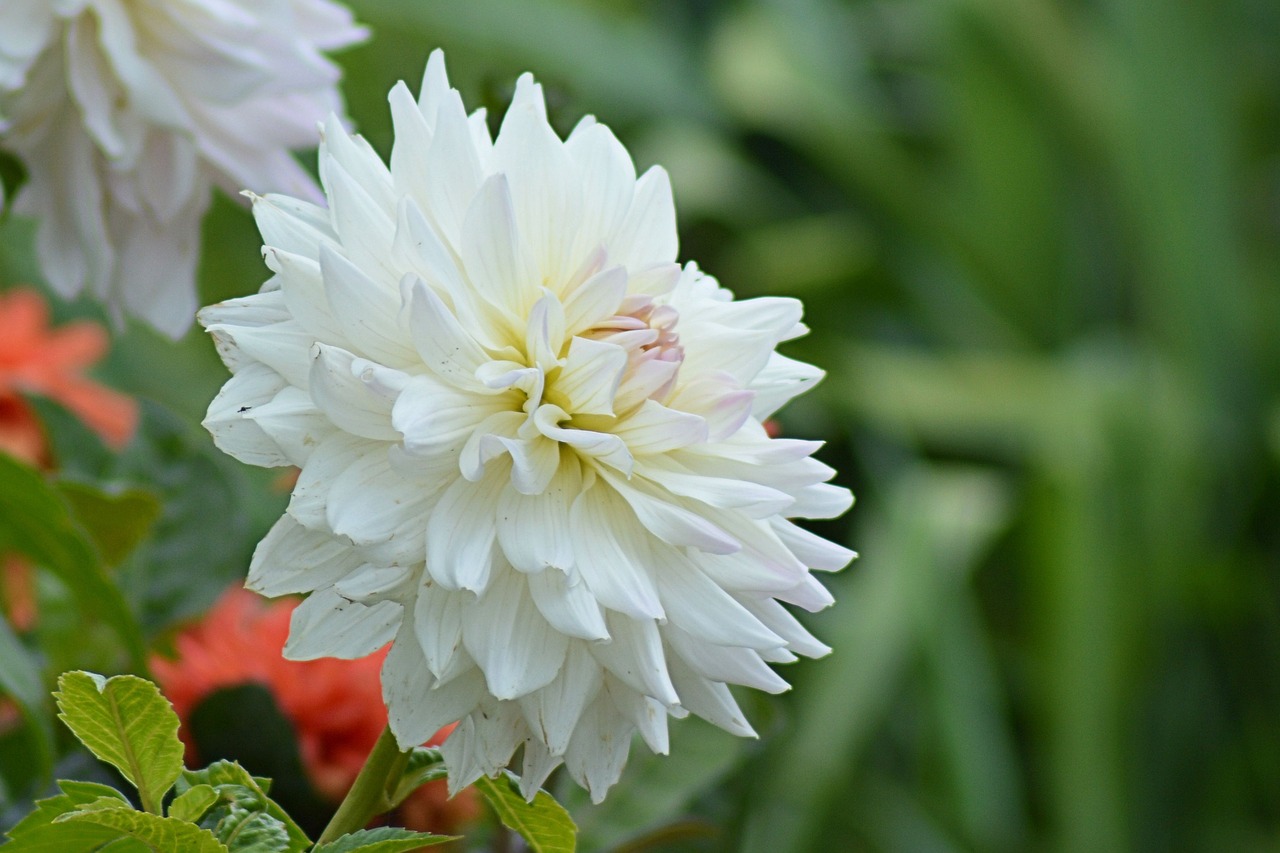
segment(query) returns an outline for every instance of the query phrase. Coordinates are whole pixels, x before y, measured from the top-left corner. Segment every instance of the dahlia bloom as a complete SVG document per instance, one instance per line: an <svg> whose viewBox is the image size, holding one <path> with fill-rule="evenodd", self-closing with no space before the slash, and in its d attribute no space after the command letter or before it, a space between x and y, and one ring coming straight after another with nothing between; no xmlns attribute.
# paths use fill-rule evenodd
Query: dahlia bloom
<svg viewBox="0 0 1280 853"><path fill-rule="evenodd" d="M151 670L182 721L179 734L192 752L187 723L196 707L215 690L247 684L261 685L271 693L285 718L293 725L306 774L320 795L337 804L347 793L387 722L380 692L379 671L385 651L360 660L289 661L281 656L296 600L267 602L241 588L227 591L201 621L182 631L174 640L175 658L154 657ZM479 807L472 796L447 801L443 785L431 783L419 789L401 808L412 828L448 833L475 815ZM449 732L442 730L428 741L435 744Z"/></svg>
<svg viewBox="0 0 1280 853"><path fill-rule="evenodd" d="M306 196L315 195L314 183L289 153L312 142L316 123L340 105L335 85L340 73L319 51L351 44L365 36L343 8L325 0L5 0L0 5L0 144L24 161L31 179L14 202L15 210L38 217L38 256L48 282L65 297L86 290L106 303L118 320L123 313L139 317L173 337L188 329L196 306L194 279L200 222L215 184L235 193L246 184Z"/></svg>
<svg viewBox="0 0 1280 853"><path fill-rule="evenodd" d="M667 174L656 166L637 179L630 156L607 128L588 117L563 142L548 124L541 87L524 74L495 140L482 111L467 115L436 51L417 101L401 83L390 94L396 139L388 168L364 141L330 120L319 155L328 209L279 195L253 198L271 277L260 293L207 308L199 315L233 374L204 421L220 448L249 464L302 468L287 511L255 552L247 585L263 594L311 593L294 614L286 655L360 657L393 640L381 674L392 729L402 746L414 744L447 723L460 722L443 747L454 790L503 767L522 744L525 794L530 797L559 764L598 801L618 778L637 729L654 752L668 750L667 717L697 714L738 735L754 735L726 685L781 691L788 685L766 664L829 652L779 602L817 611L833 601L809 569L841 569L853 553L803 530L789 519L838 516L851 504L849 491L826 484L834 471L810 457L818 442L769 438L761 422L820 378L821 371L775 353L775 345L804 333L798 301L773 297L739 301L693 264L679 267L673 202Z"/></svg>

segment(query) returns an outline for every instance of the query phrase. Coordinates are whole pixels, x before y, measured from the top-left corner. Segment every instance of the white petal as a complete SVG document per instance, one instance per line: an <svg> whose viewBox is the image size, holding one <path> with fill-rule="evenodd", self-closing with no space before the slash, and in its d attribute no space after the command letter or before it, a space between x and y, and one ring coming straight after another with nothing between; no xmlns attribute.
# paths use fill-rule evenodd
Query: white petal
<svg viewBox="0 0 1280 853"><path fill-rule="evenodd" d="M287 514L281 517L255 549L245 586L266 597L308 592L332 585L360 566L363 560L346 539L304 527Z"/></svg>
<svg viewBox="0 0 1280 853"><path fill-rule="evenodd" d="M650 619L634 619L621 614L608 613L606 619L612 641L607 643L596 643L589 646L589 651L608 670L631 688L655 699L668 706L678 704L678 698L667 670L661 635L655 622Z"/></svg>
<svg viewBox="0 0 1280 853"><path fill-rule="evenodd" d="M674 262L678 249L674 206L668 174L660 166L653 166L636 182L635 195L625 218L615 234L607 242L610 254L613 259L635 269L661 262Z"/></svg>
<svg viewBox="0 0 1280 853"><path fill-rule="evenodd" d="M497 174L488 178L479 189L466 215L461 231L461 254L468 277L474 287L486 301L504 315L512 318L525 316L534 301L540 279L518 231L509 185L505 175Z"/></svg>
<svg viewBox="0 0 1280 853"><path fill-rule="evenodd" d="M744 685L770 693L781 693L790 689L790 685L765 664L758 653L749 649L708 644L700 641L674 625L666 625L663 630L663 635L670 644L673 652L687 663L693 671L710 680Z"/></svg>
<svg viewBox="0 0 1280 853"><path fill-rule="evenodd" d="M590 414L613 415L613 400L627 364L627 352L612 344L577 337L571 340L568 356L559 376L547 393L550 400L575 415Z"/></svg>
<svg viewBox="0 0 1280 853"><path fill-rule="evenodd" d="M270 403L286 385L285 380L273 370L259 363L252 363L232 376L211 403L202 424L212 435L215 445L224 452L247 464L265 467L273 467L292 464L280 447L260 426L246 416L258 407Z"/></svg>
<svg viewBox="0 0 1280 853"><path fill-rule="evenodd" d="M469 601L467 594L447 591L429 581L419 589L414 606L414 631L420 644L427 668L439 680L449 669L455 654L461 646L462 616Z"/></svg>
<svg viewBox="0 0 1280 853"><path fill-rule="evenodd" d="M585 710L565 755L565 765L572 778L587 789L594 804L602 802L608 790L618 779L626 762L634 726L622 716L608 697L601 695Z"/></svg>
<svg viewBox="0 0 1280 853"><path fill-rule="evenodd" d="M782 518L775 518L770 520L771 525L782 543L802 562L811 569L830 571L842 569L857 556L856 552L818 536Z"/></svg>
<svg viewBox="0 0 1280 853"><path fill-rule="evenodd" d="M400 298L398 280L380 281L368 275L343 254L322 245L319 260L326 294L334 316L344 331L344 338L352 343L366 356L388 365L406 366L416 362L416 351L407 343L408 331L400 317Z"/></svg>
<svg viewBox="0 0 1280 853"><path fill-rule="evenodd" d="M640 619L664 618L656 588L642 560L649 554L648 537L625 502L606 484L598 482L578 496L571 509L571 525L574 532L575 566L590 592L606 607Z"/></svg>
<svg viewBox="0 0 1280 853"><path fill-rule="evenodd" d="M623 440L633 455L641 456L665 453L706 441L708 436L707 423L701 417L665 407L653 400L646 400L635 412L620 420L611 432Z"/></svg>
<svg viewBox="0 0 1280 853"><path fill-rule="evenodd" d="M559 469L544 491L527 496L513 489L503 491L499 500L498 515L502 520L498 527L498 541L507 558L515 568L523 572L537 573L550 566L566 573L572 568L574 556L570 528L570 511L573 501L581 487L581 475L577 465L565 465Z"/></svg>
<svg viewBox="0 0 1280 853"><path fill-rule="evenodd" d="M697 565L673 550L656 574L659 592L670 623L679 627L698 639L716 645L737 646L758 650L775 649L787 642L763 624L750 612L705 575Z"/></svg>
<svg viewBox="0 0 1280 853"><path fill-rule="evenodd" d="M530 731L551 756L562 756L568 747L573 732L587 704L596 696L602 683L601 668L581 642L571 642L568 647L563 668L553 681L543 688L521 698L519 703Z"/></svg>
<svg viewBox="0 0 1280 853"><path fill-rule="evenodd" d="M500 472L493 472L477 484L459 477L445 491L430 516L427 527L427 570L435 580L447 589L482 593L488 584L491 575L496 534L495 519L499 495L506 484Z"/></svg>
<svg viewBox="0 0 1280 853"><path fill-rule="evenodd" d="M568 636L590 641L607 640L609 636L600 605L596 598L581 580L572 579L557 569L548 569L528 575L529 589L535 603L545 619L560 632Z"/></svg>
<svg viewBox="0 0 1280 853"><path fill-rule="evenodd" d="M434 679L427 671L425 660L406 620L386 657L382 669L382 691L388 710L389 724L401 748L406 750L425 743L443 727L461 719L473 709L485 695L485 682L479 670L475 669L437 688Z"/></svg>
<svg viewBox="0 0 1280 853"><path fill-rule="evenodd" d="M317 405L334 424L351 434L378 441L399 441L402 434L392 426L392 408L397 397L410 378L401 372L358 357L340 348L316 343L309 377L310 391Z"/></svg>
<svg viewBox="0 0 1280 853"><path fill-rule="evenodd" d="M392 639L401 620L402 606L395 602L383 601L370 607L346 600L332 587L325 587L313 593L292 612L289 637L284 649L284 656L291 660L310 660L322 657L354 659L372 654Z"/></svg>
<svg viewBox="0 0 1280 853"><path fill-rule="evenodd" d="M564 662L568 639L550 626L537 610L522 577L508 569L491 583L470 611L463 625L463 641L469 653L484 672L490 693L500 699L514 699L545 686L554 678Z"/></svg>
<svg viewBox="0 0 1280 853"><path fill-rule="evenodd" d="M728 688L724 683L709 680L695 672L676 655L669 655L668 662L671 675L680 696L681 704L690 711L726 731L740 737L757 737Z"/></svg>

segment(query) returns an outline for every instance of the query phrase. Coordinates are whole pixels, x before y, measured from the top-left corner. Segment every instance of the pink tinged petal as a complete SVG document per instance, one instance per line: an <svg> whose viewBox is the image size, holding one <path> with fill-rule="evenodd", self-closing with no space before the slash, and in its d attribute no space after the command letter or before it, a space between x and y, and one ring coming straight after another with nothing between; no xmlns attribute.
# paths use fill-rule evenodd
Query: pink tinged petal
<svg viewBox="0 0 1280 853"><path fill-rule="evenodd" d="M492 572L496 534L495 518L499 494L506 487L505 478L496 471L477 484L460 477L448 487L431 513L427 527L427 571L445 589L470 591L481 595L488 586Z"/></svg>
<svg viewBox="0 0 1280 853"><path fill-rule="evenodd" d="M600 481L576 498L571 511L571 527L573 531L576 569L590 591L603 606L638 619L660 619L665 615L648 568L642 561L649 553L648 534L635 519L634 513L612 488Z"/></svg>
<svg viewBox="0 0 1280 853"><path fill-rule="evenodd" d="M733 379L727 375L703 374L688 382L682 383L677 387L667 402L670 406L702 416L708 424L708 441L715 442L722 441L737 432L751 415L756 392L749 390L741 390Z"/></svg>
<svg viewBox="0 0 1280 853"><path fill-rule="evenodd" d="M797 654L812 658L822 658L833 650L818 640L784 607L771 597L760 597L744 595L738 599L742 605L756 616L760 621L786 640L788 648Z"/></svg>
<svg viewBox="0 0 1280 853"><path fill-rule="evenodd" d="M409 382L409 377L401 372L355 356L345 350L323 344L315 344L310 374L310 392L316 404L336 426L352 434L379 441L400 441L401 433L392 426L392 412L396 399Z"/></svg>
<svg viewBox="0 0 1280 853"><path fill-rule="evenodd" d="M254 218L265 245L289 253L310 258L318 257L319 247L326 244L338 247L338 238L331 225L328 211L313 204L277 194L258 195L246 193L251 200Z"/></svg>
<svg viewBox="0 0 1280 853"><path fill-rule="evenodd" d="M628 279L625 267L613 266L595 273L580 285L572 290L564 301L565 326L567 335L576 335L603 320L617 313L628 289Z"/></svg>
<svg viewBox="0 0 1280 853"><path fill-rule="evenodd" d="M450 666L462 643L462 615L470 603L468 594L446 591L429 581L420 588L415 599L413 621L414 633L421 648L426 667L436 679L440 679L450 670Z"/></svg>
<svg viewBox="0 0 1280 853"><path fill-rule="evenodd" d="M570 637L590 641L604 641L610 639L599 602L581 580L573 579L556 568L529 574L527 581L534 602L545 619L558 631Z"/></svg>
<svg viewBox="0 0 1280 853"><path fill-rule="evenodd" d="M243 411L241 417L256 426L275 443L289 463L298 467L303 467L320 441L334 431L334 426L315 405L311 397L307 392L289 385L266 402ZM250 400L243 400L239 408L252 404Z"/></svg>
<svg viewBox="0 0 1280 853"><path fill-rule="evenodd" d="M485 180L467 211L461 231L461 255L468 278L477 292L502 315L510 318L526 316L541 280L518 231L508 179L503 174L496 174Z"/></svg>
<svg viewBox="0 0 1280 853"><path fill-rule="evenodd" d="M202 424L212 435L215 445L222 451L247 464L264 467L274 467L292 464L276 442L258 425L246 416L258 407L268 404L286 385L284 379L273 370L259 363L250 363L231 377L211 403Z"/></svg>
<svg viewBox="0 0 1280 853"><path fill-rule="evenodd" d="M426 671L426 661L406 619L381 668L383 697L388 709L389 724L401 748L407 750L420 745L431 738L442 728L461 719L475 708L486 694L484 678L477 668L437 688L435 679Z"/></svg>
<svg viewBox="0 0 1280 853"><path fill-rule="evenodd" d="M532 802L550 774L563 763L563 756L553 754L535 738L530 738L525 741L519 782L521 793L528 802Z"/></svg>
<svg viewBox="0 0 1280 853"><path fill-rule="evenodd" d="M680 696L682 706L691 712L724 730L737 736L754 738L758 736L750 725L727 686L721 682L709 680L697 673L676 655L668 655L668 661L671 674Z"/></svg>
<svg viewBox="0 0 1280 853"><path fill-rule="evenodd" d="M663 629L663 634L669 643L674 654L682 659L697 673L710 680L742 685L774 694L785 692L790 689L790 685L773 671L761 658L758 653L750 649L709 644L701 641L676 626L670 624Z"/></svg>
<svg viewBox="0 0 1280 853"><path fill-rule="evenodd" d="M436 484L423 484L393 469L386 447L376 447L359 456L333 480L326 506L326 524L334 533L347 536L360 545L384 542L396 536L406 537L421 529L421 520L426 514Z"/></svg>
<svg viewBox="0 0 1280 853"><path fill-rule="evenodd" d="M791 359L774 352L765 367L751 380L751 388L756 391L756 399L753 406L753 415L760 420L766 419L793 398L807 391L818 383L825 375L824 371L811 365Z"/></svg>
<svg viewBox="0 0 1280 853"><path fill-rule="evenodd" d="M826 571L836 571L843 568L858 556L856 552L814 534L782 518L773 518L770 523L779 539L797 558L811 569Z"/></svg>
<svg viewBox="0 0 1280 853"><path fill-rule="evenodd" d="M334 591L346 600L365 605L371 605L386 600L398 600L413 575L411 569L402 566L380 567L372 565L365 565L334 584Z"/></svg>
<svg viewBox="0 0 1280 853"><path fill-rule="evenodd" d="M419 278L410 286L409 319L412 338L424 364L436 375L460 390L483 393L490 392L476 380L476 372L491 359L432 289Z"/></svg>
<svg viewBox="0 0 1280 853"><path fill-rule="evenodd" d="M464 219L484 177L460 95L454 89L442 93L433 126L434 136L430 150L424 155L428 200L425 212L446 241L455 247L459 247Z"/></svg>
<svg viewBox="0 0 1280 853"><path fill-rule="evenodd" d="M571 777L588 791L594 804L598 804L603 801L609 789L618 779L626 762L634 726L621 715L608 697L602 694L591 703L584 712L565 755L565 766Z"/></svg>
<svg viewBox="0 0 1280 853"><path fill-rule="evenodd" d="M847 511L853 505L853 496L848 489L823 483L812 484L795 492L796 502L787 512L788 516L812 519L822 519L835 518Z"/></svg>
<svg viewBox="0 0 1280 853"><path fill-rule="evenodd" d="M592 655L611 673L631 688L668 706L677 705L679 700L668 674L661 635L655 621L651 619L634 619L619 613L607 613L606 620L612 640L606 643L595 643L588 647Z"/></svg>
<svg viewBox="0 0 1280 853"><path fill-rule="evenodd" d="M518 412L502 411L489 416L475 428L464 445L458 459L458 467L464 478L476 483L484 477L487 463L507 452L511 440L525 420L525 416Z"/></svg>
<svg viewBox="0 0 1280 853"><path fill-rule="evenodd" d="M776 593L775 597L780 600L800 607L810 612L817 612L834 604L834 599L826 588L812 575L806 574L800 583L790 589Z"/></svg>
<svg viewBox="0 0 1280 853"><path fill-rule="evenodd" d="M565 151L574 162L584 187L580 228L571 255L584 257L616 232L632 203L636 186L635 168L627 151L606 126L596 124L586 125L580 123L565 145Z"/></svg>
<svg viewBox="0 0 1280 853"><path fill-rule="evenodd" d="M666 407L653 400L646 400L635 412L620 420L611 432L625 442L631 453L636 456L660 454L705 442L708 436L707 423L701 416Z"/></svg>
<svg viewBox="0 0 1280 853"><path fill-rule="evenodd" d="M652 752L663 755L669 754L668 711L664 705L649 697L630 689L612 677L607 677L605 685L605 690L619 712L633 723Z"/></svg>
<svg viewBox="0 0 1280 853"><path fill-rule="evenodd" d="M508 560L516 570L528 573L538 573L550 567L567 574L572 567L574 558L569 519L572 501L581 489L581 476L577 464L559 467L544 490L528 495L514 489L503 490L499 499L497 513L500 520L497 533L500 546Z"/></svg>
<svg viewBox="0 0 1280 853"><path fill-rule="evenodd" d="M392 639L401 620L402 605L386 600L370 607L346 600L332 587L325 587L313 593L295 609L291 617L289 637L282 654L289 660L311 660L323 657L354 659L372 654Z"/></svg>
<svg viewBox="0 0 1280 853"><path fill-rule="evenodd" d="M552 386L556 402L575 415L613 415L613 399L627 365L627 352L614 345L575 336L571 341L568 356L562 369Z"/></svg>
<svg viewBox="0 0 1280 853"><path fill-rule="evenodd" d="M635 364L626 372L615 396L614 407L616 412L625 414L652 397L659 402L667 402L663 397L662 390L670 386L678 373L681 362L649 359Z"/></svg>
<svg viewBox="0 0 1280 853"><path fill-rule="evenodd" d="M630 483L602 471L601 476L626 500L642 525L659 540L673 546L688 546L711 554L731 554L741 550L740 542L700 515L659 496L649 493L642 481L638 479Z"/></svg>
<svg viewBox="0 0 1280 853"><path fill-rule="evenodd" d="M286 514L281 517L256 547L245 584L248 589L270 598L288 594L303 593L330 586L358 568L364 562L348 540L327 533L308 529Z"/></svg>
<svg viewBox="0 0 1280 853"><path fill-rule="evenodd" d="M660 595L670 624L679 627L701 641L715 645L741 647L762 651L785 646L785 640L770 629L708 577L697 565L673 551L667 555L656 575Z"/></svg>
<svg viewBox="0 0 1280 853"><path fill-rule="evenodd" d="M401 301L398 287L369 277L346 256L327 247L321 247L319 263L326 293L334 317L343 329L345 339L352 342L361 353L386 364L404 366L413 364L418 360L416 351L405 343L408 331L400 316Z"/></svg>
<svg viewBox="0 0 1280 853"><path fill-rule="evenodd" d="M526 724L535 740L554 756L563 756L584 709L599 692L602 681L600 666L582 643L573 642L568 645L561 670L547 686L520 698L520 710L524 712Z"/></svg>
<svg viewBox="0 0 1280 853"><path fill-rule="evenodd" d="M616 261L637 269L659 262L675 262L678 249L674 204L668 174L660 166L653 166L636 182L635 195L626 216L617 231L606 241L611 257Z"/></svg>
<svg viewBox="0 0 1280 853"><path fill-rule="evenodd" d="M695 323L692 319L697 316L686 309L681 337L684 353L684 377L687 382L704 375L728 375L738 387L747 386L763 369L773 355L774 340L767 332L745 330L719 325L709 321Z"/></svg>
<svg viewBox="0 0 1280 853"><path fill-rule="evenodd" d="M385 451L385 446L344 432L335 432L320 441L300 474L292 493L287 512L305 526L314 529L327 530L326 508L334 481L358 459L372 450L381 448Z"/></svg>
<svg viewBox="0 0 1280 853"><path fill-rule="evenodd" d="M534 422L539 432L548 438L568 445L582 456L597 460L614 468L629 476L634 466L634 458L621 438L615 435L588 430L559 427L559 423L570 416L556 405L543 405L535 412Z"/></svg>
<svg viewBox="0 0 1280 853"><path fill-rule="evenodd" d="M315 339L332 343L349 345L343 327L335 318L333 310L330 305L319 263L313 259L272 247L264 248L264 259L270 269L277 273L277 279L288 311L303 329Z"/></svg>
<svg viewBox="0 0 1280 853"><path fill-rule="evenodd" d="M471 609L463 625L463 642L468 652L484 672L490 693L499 699L514 699L546 686L554 679L565 661L568 638L554 629L539 613L528 592L522 577L509 571L494 581Z"/></svg>

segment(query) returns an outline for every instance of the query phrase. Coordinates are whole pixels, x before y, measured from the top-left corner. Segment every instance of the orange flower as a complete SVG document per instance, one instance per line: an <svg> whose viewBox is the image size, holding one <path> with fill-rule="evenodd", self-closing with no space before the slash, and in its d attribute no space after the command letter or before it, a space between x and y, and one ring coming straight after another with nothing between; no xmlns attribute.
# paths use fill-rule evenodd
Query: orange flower
<svg viewBox="0 0 1280 853"><path fill-rule="evenodd" d="M250 683L262 685L272 693L283 715L293 724L305 770L317 791L336 804L346 794L388 721L380 687L380 668L386 649L360 660L321 659L303 662L286 660L282 654L296 600L267 601L241 588L229 589L200 622L181 632L175 640L175 659L154 658L151 670L183 722L182 736L191 752L185 723L201 701L215 690ZM449 800L443 781L422 786L402 807L400 815L411 828L449 833L476 815L478 806L470 789ZM438 733L429 743L434 746L447 736L451 727Z"/></svg>
<svg viewBox="0 0 1280 853"><path fill-rule="evenodd" d="M73 322L52 330L47 305L36 291L22 288L0 294L0 419L0 448L34 463L46 452L35 418L21 401L20 393L34 393L55 400L79 417L116 449L126 444L138 422L136 402L83 376L81 372L101 358L108 346L108 335L99 325L88 321Z"/></svg>

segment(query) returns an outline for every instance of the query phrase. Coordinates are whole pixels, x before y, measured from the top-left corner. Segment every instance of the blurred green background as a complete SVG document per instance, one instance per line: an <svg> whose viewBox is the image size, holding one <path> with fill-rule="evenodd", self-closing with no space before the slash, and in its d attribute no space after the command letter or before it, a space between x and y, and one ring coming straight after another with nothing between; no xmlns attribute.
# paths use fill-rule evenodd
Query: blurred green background
<svg viewBox="0 0 1280 853"><path fill-rule="evenodd" d="M685 259L693 259L739 295L784 294L803 298L813 333L786 350L830 372L822 386L781 413L786 434L827 439L823 457L860 498L850 516L820 529L864 555L829 583L839 604L808 621L835 654L785 669L796 690L782 697L745 697L762 740L743 743L695 722L675 725L671 758L655 760L638 748L619 788L597 809L567 790L588 851L1280 851L1280 207L1280 5L1271 0L364 0L352 3L374 38L339 57L354 123L384 155L391 144L385 92L400 78L416 88L429 50L441 45L466 102L500 116L519 72L532 69L547 88L553 121L565 133L586 112L612 126L642 167L661 162L673 175ZM196 331L177 346L131 326L98 376L176 412L191 430L226 375L208 341ZM220 198L205 226L203 302L251 292L265 277L251 220L236 203ZM224 573L235 572L280 505L260 471L223 473L239 517L223 532ZM36 280L22 221L3 224L2 280ZM213 587L184 602L190 612L212 601Z"/></svg>

